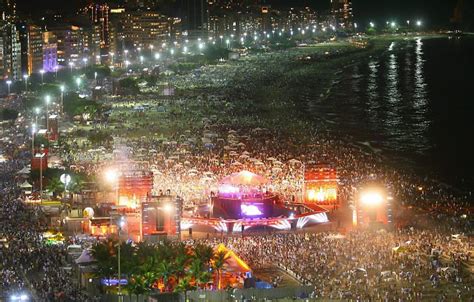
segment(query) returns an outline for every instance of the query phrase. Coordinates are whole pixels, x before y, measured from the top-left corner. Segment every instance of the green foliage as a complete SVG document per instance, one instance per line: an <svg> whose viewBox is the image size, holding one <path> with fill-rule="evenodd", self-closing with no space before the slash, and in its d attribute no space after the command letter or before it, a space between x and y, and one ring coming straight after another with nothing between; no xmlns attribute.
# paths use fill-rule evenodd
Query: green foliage
<svg viewBox="0 0 474 302"><path fill-rule="evenodd" d="M215 45L208 45L204 51L204 53L207 59L212 61L216 61L222 58L225 59L227 59L230 51L228 49Z"/></svg>
<svg viewBox="0 0 474 302"><path fill-rule="evenodd" d="M139 91L138 81L136 79L129 77L127 78L126 78L119 80L119 86L122 94L135 94L139 93L140 89Z"/></svg>
<svg viewBox="0 0 474 302"><path fill-rule="evenodd" d="M100 79L107 77L109 77L111 75L111 71L109 67L105 65L95 65L91 66L88 66L88 67L84 69L85 74L88 79L91 80L95 78L95 74L97 73L97 78Z"/></svg>
<svg viewBox="0 0 474 302"><path fill-rule="evenodd" d="M176 73L186 73L191 71L199 67L200 65L199 63L185 62L177 62L179 63L175 63L169 66L169 69L175 72Z"/></svg>
<svg viewBox="0 0 474 302"><path fill-rule="evenodd" d="M64 96L64 112L71 116L80 115L84 115L84 119L91 119L97 114L101 112L101 105L95 101L82 99L75 93L69 93Z"/></svg>
<svg viewBox="0 0 474 302"><path fill-rule="evenodd" d="M37 89L38 96L39 95L49 95L53 97L55 96L59 96L61 92L60 89L60 85L47 83L42 85Z"/></svg>
<svg viewBox="0 0 474 302"><path fill-rule="evenodd" d="M93 144L101 145L105 145L113 141L113 139L110 133L106 131L94 131L89 134L88 135L88 140Z"/></svg>
<svg viewBox="0 0 474 302"><path fill-rule="evenodd" d="M157 244L140 243L135 246L123 244L121 246L121 270L123 278L127 278L129 282L126 288L130 294L140 295L149 291L158 283L162 284L166 292L184 292L197 288L204 288L212 278L211 267L213 262L215 267L221 271L227 259L225 253L215 253L211 247L205 245L187 246L183 243L164 240ZM96 276L102 278L113 276L117 274L117 241L109 240L94 245L92 255L97 261L95 272Z"/></svg>
<svg viewBox="0 0 474 302"><path fill-rule="evenodd" d="M9 108L5 108L0 111L0 120L16 120L16 119L18 116L19 112L15 110Z"/></svg>

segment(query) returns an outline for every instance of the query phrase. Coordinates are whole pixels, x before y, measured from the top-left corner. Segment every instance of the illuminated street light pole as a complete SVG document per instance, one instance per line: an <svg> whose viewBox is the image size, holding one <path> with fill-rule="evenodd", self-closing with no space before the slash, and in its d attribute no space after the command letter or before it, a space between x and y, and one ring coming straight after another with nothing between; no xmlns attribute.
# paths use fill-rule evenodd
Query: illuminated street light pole
<svg viewBox="0 0 474 302"><path fill-rule="evenodd" d="M118 226L118 292L119 302L122 301L121 284L121 233L122 229L125 225L125 221L123 215L120 219Z"/></svg>
<svg viewBox="0 0 474 302"><path fill-rule="evenodd" d="M44 84L44 75L45 71L42 69L40 70L41 78L41 83Z"/></svg>
<svg viewBox="0 0 474 302"><path fill-rule="evenodd" d="M69 62L68 64L70 68L70 72L72 75L73 72L74 62Z"/></svg>
<svg viewBox="0 0 474 302"><path fill-rule="evenodd" d="M46 106L46 126L48 132L49 130L49 110L50 96L48 95L47 94L45 98Z"/></svg>
<svg viewBox="0 0 474 302"><path fill-rule="evenodd" d="M40 155L39 153L40 159L40 202L42 202L43 190L43 169L42 165L44 153L43 154L44 149L44 145L42 143L40 149Z"/></svg>
<svg viewBox="0 0 474 302"><path fill-rule="evenodd" d="M10 87L12 83L12 81L11 80L7 80L6 82L7 86L8 95L10 95Z"/></svg>
<svg viewBox="0 0 474 302"><path fill-rule="evenodd" d="M35 110L35 123L37 126L38 122L38 116L40 112L40 108L38 107L36 107Z"/></svg>
<svg viewBox="0 0 474 302"><path fill-rule="evenodd" d="M29 75L25 74L24 76L23 74L23 77L25 81L25 91L28 92L28 81Z"/></svg>
<svg viewBox="0 0 474 302"><path fill-rule="evenodd" d="M61 115L65 114L64 113L64 96L65 86L63 85L60 86L61 96Z"/></svg>
<svg viewBox="0 0 474 302"><path fill-rule="evenodd" d="M34 144L36 129L36 125L34 122L32 125L32 157L34 157L35 156L34 151Z"/></svg>

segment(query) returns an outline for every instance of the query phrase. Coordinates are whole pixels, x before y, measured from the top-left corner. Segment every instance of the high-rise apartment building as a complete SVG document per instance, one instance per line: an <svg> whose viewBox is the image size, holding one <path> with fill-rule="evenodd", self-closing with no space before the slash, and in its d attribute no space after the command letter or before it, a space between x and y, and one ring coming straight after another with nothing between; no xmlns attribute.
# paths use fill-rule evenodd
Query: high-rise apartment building
<svg viewBox="0 0 474 302"><path fill-rule="evenodd" d="M123 14L122 27L122 32L124 43L132 47L147 47L150 45L157 45L166 40L169 33L170 22L169 18L156 12L148 11L135 11L131 12L126 12Z"/></svg>
<svg viewBox="0 0 474 302"><path fill-rule="evenodd" d="M58 66L57 55L57 38L55 34L54 36L54 33L50 31L45 31L47 32L43 32L42 36L43 40L43 69L47 72L52 72L56 71Z"/></svg>
<svg viewBox="0 0 474 302"><path fill-rule="evenodd" d="M9 78L14 80L22 78L21 69L21 49L20 38L19 33L15 25L7 22L0 25L0 74L3 79Z"/></svg>
<svg viewBox="0 0 474 302"><path fill-rule="evenodd" d="M336 21L336 27L345 29L349 29L352 28L352 21L353 17L352 6L352 1L350 0L331 0L331 12Z"/></svg>
<svg viewBox="0 0 474 302"><path fill-rule="evenodd" d="M21 55L22 73L30 75L33 73L39 73L42 68L43 70L43 43L42 30L39 26L33 25L26 25L26 23L21 23L17 26L19 33L20 37L21 49Z"/></svg>
<svg viewBox="0 0 474 302"><path fill-rule="evenodd" d="M109 18L110 14L110 7L106 4L96 4L92 3L87 6L85 10L89 16L90 19L93 25L98 25L100 29L100 48L104 49L108 49L110 46L110 22Z"/></svg>
<svg viewBox="0 0 474 302"><path fill-rule="evenodd" d="M14 0L0 0L0 16L1 20L7 21L11 21L15 19L16 15L16 1Z"/></svg>
<svg viewBox="0 0 474 302"><path fill-rule="evenodd" d="M206 37L208 34L209 17L208 0L181 0L181 17L183 24L183 30L187 35L189 39L193 39L201 37Z"/></svg>
<svg viewBox="0 0 474 302"><path fill-rule="evenodd" d="M68 65L70 62L76 66L80 66L82 64L81 60L83 55L85 51L85 44L87 44L87 40L88 38L83 28L78 26L72 25L59 25L48 29L57 37L57 56L58 64L64 66Z"/></svg>

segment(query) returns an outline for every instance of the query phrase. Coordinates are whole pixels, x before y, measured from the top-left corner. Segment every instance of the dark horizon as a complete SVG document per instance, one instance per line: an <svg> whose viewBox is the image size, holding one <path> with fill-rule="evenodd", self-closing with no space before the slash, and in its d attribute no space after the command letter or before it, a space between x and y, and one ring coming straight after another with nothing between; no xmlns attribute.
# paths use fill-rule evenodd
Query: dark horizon
<svg viewBox="0 0 474 302"><path fill-rule="evenodd" d="M406 19L422 19L427 25L434 26L442 26L448 24L458 0L433 1L423 0L401 0L397 1L387 0L352 0L355 20L357 22L365 23L372 21L380 23L386 20L394 20L402 22ZM90 1L85 0L75 1L49 0L17 0L18 11L26 15L34 14L46 9L61 11L68 13L74 12L78 8ZM266 0L266 3L278 8L310 6L318 11L324 11L329 9L330 4L330 0ZM473 0L464 1L466 19L472 19L472 4ZM115 1L105 1L104 2L112 3Z"/></svg>

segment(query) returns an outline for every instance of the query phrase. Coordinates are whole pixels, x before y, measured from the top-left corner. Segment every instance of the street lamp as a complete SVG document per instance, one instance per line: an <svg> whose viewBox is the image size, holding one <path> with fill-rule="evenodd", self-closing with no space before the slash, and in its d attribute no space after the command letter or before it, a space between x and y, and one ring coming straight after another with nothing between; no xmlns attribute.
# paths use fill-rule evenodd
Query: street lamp
<svg viewBox="0 0 474 302"><path fill-rule="evenodd" d="M67 64L69 65L71 74L72 74L74 65L74 62L71 61Z"/></svg>
<svg viewBox="0 0 474 302"><path fill-rule="evenodd" d="M48 95L45 96L46 110L46 126L48 132L49 130L49 110L50 96Z"/></svg>
<svg viewBox="0 0 474 302"><path fill-rule="evenodd" d="M422 24L422 23L419 19L416 23L416 24L419 28Z"/></svg>
<svg viewBox="0 0 474 302"><path fill-rule="evenodd" d="M141 54L139 58L140 59L140 63L143 64L144 60L144 58Z"/></svg>
<svg viewBox="0 0 474 302"><path fill-rule="evenodd" d="M80 89L81 79L79 76L77 79L76 77L76 83L78 87L78 91Z"/></svg>
<svg viewBox="0 0 474 302"><path fill-rule="evenodd" d="M395 28L396 27L396 23L392 21L390 24L392 28Z"/></svg>
<svg viewBox="0 0 474 302"><path fill-rule="evenodd" d="M44 74L45 72L42 68L40 71L41 77L41 81L43 85L44 82Z"/></svg>
<svg viewBox="0 0 474 302"><path fill-rule="evenodd" d="M82 59L85 67L87 66L88 59L89 58L85 57Z"/></svg>
<svg viewBox="0 0 474 302"><path fill-rule="evenodd" d="M40 108L38 107L36 107L35 110L35 124L38 124L38 116L40 112Z"/></svg>
<svg viewBox="0 0 474 302"><path fill-rule="evenodd" d="M7 80L6 83L7 84L8 96L10 93L10 87L12 83L12 81L11 80Z"/></svg>
<svg viewBox="0 0 474 302"><path fill-rule="evenodd" d="M40 202L42 202L43 190L43 166L42 168L43 157L46 155L43 153L44 149L44 145L42 144L41 143L39 156L40 158Z"/></svg>
<svg viewBox="0 0 474 302"><path fill-rule="evenodd" d="M375 26L376 25L372 22L369 23L369 24L371 28L374 28Z"/></svg>
<svg viewBox="0 0 474 302"><path fill-rule="evenodd" d="M32 157L34 157L34 142L36 130L36 125L34 122L32 125Z"/></svg>
<svg viewBox="0 0 474 302"><path fill-rule="evenodd" d="M63 114L64 100L64 96L65 86L63 85L60 86L61 96L61 114Z"/></svg>
<svg viewBox="0 0 474 302"><path fill-rule="evenodd" d="M117 292L119 297L119 301L121 301L121 232L123 228L125 225L125 220L123 216L122 216L119 221L118 226L118 254L118 290Z"/></svg>
<svg viewBox="0 0 474 302"><path fill-rule="evenodd" d="M25 81L25 90L27 93L28 89L28 80L29 76L28 74L24 74L23 77Z"/></svg>
<svg viewBox="0 0 474 302"><path fill-rule="evenodd" d="M155 53L154 56L155 60L161 59L160 58L160 53Z"/></svg>

